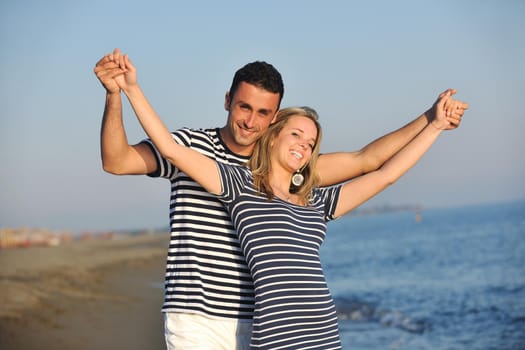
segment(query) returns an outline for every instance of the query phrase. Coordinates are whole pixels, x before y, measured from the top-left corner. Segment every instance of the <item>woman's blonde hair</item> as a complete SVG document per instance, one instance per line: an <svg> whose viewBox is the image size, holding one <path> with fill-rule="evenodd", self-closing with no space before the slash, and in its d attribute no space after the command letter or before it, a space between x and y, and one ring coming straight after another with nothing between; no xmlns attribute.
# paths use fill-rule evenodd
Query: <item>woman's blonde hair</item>
<svg viewBox="0 0 525 350"><path fill-rule="evenodd" d="M267 196L270 200L275 196L269 182L269 174L271 170L271 144L291 118L298 116L306 117L313 121L317 130L317 134L310 161L305 165L301 171L305 181L298 188L291 184L290 191L299 195L303 203L308 203L313 188L319 185L319 176L316 170L316 165L319 153L322 131L321 127L318 121L318 114L314 109L307 107L290 107L282 109L277 113L275 122L271 124L267 131L258 141L251 157L247 164L251 170L253 175L255 188L259 191Z"/></svg>

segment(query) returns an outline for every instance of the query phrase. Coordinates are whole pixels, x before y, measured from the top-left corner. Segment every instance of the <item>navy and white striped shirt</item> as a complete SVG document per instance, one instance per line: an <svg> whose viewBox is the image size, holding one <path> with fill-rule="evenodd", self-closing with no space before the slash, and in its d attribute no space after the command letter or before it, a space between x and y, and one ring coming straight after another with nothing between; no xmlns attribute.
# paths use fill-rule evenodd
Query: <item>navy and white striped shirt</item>
<svg viewBox="0 0 525 350"><path fill-rule="evenodd" d="M165 300L162 308L162 312L175 312L196 313L210 317L222 317L234 319L251 319L253 315L254 296L252 279L230 218L222 203L217 197L210 194L194 181L163 158L150 140L145 140L151 147L157 159L157 172L149 176L168 178L171 183L170 214L170 243L168 252L165 279ZM220 138L218 129L197 130L184 128L173 133L174 139L178 142L222 163L241 165L249 159L235 154L226 147Z"/></svg>
<svg viewBox="0 0 525 350"><path fill-rule="evenodd" d="M335 305L326 283L320 260L319 251L326 233L326 222L332 220L341 186L316 189L309 206L299 206L282 200L277 197L270 201L255 190L250 170L244 167L226 165L219 163L223 192L220 198L226 205L238 234L240 243L254 281L255 291L255 305L251 346L260 349L341 349Z"/></svg>

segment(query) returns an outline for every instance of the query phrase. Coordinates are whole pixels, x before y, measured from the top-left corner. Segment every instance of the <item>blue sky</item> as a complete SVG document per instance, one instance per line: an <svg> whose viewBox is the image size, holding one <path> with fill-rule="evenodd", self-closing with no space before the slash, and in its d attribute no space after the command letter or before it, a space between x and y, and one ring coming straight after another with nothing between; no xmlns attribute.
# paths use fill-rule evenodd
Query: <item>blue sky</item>
<svg viewBox="0 0 525 350"><path fill-rule="evenodd" d="M276 66L283 75L286 90L283 105L309 105L319 112L324 130L323 151L357 150L374 139L401 126L428 108L440 92L451 86L458 90L457 98L467 101L471 106L458 130L444 134L421 162L409 174L367 204L422 204L428 208L525 199L525 140L525 115L522 102L525 88L525 1L269 1L261 2L239 1L55 1L7 0L0 3L0 158L2 170L0 174L0 227L45 227L56 230L102 230L165 227L168 223L169 185L167 181L139 176L114 176L101 171L99 136L105 93L92 71L97 60L117 46L130 55L138 70L139 80L150 101L171 128L224 126L226 115L222 101L236 69L253 60L265 60ZM124 111L129 142L138 142L144 135L127 104Z"/></svg>

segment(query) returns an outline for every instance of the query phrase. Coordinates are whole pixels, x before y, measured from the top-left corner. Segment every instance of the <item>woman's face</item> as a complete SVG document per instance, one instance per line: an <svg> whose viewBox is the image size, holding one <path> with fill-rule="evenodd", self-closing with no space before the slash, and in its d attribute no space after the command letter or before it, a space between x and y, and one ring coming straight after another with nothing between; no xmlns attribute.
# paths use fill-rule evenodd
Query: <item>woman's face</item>
<svg viewBox="0 0 525 350"><path fill-rule="evenodd" d="M310 161L317 137L317 128L314 122L310 119L306 117L297 115L299 116L292 116L272 143L272 158L280 162L281 165L292 173L301 168Z"/></svg>

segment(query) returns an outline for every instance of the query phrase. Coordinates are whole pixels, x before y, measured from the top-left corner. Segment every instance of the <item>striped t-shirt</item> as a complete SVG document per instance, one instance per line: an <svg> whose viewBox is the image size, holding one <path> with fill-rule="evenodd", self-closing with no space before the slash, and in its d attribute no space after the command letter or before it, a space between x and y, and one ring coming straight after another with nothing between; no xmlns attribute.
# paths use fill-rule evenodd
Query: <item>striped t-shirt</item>
<svg viewBox="0 0 525 350"><path fill-rule="evenodd" d="M251 346L260 349L341 349L335 305L326 283L320 260L319 252L326 233L326 222L332 220L341 186L316 189L308 206L299 206L282 200L277 197L270 201L254 189L253 180L250 170L244 167L224 165L219 163L223 193L220 197L226 205L238 234L240 243L254 281L255 291L255 305Z"/></svg>
<svg viewBox="0 0 525 350"><path fill-rule="evenodd" d="M253 314L253 283L238 241L238 237L223 204L217 197L210 194L194 181L163 158L150 140L145 140L151 147L157 159L157 171L149 176L168 178L171 183L170 214L170 240L165 277L165 296L162 312L174 312L195 313L211 317L222 317L234 319L251 319ZM218 129L197 130L184 128L173 133L174 140L222 163L241 165L249 159L230 152L221 139Z"/></svg>

